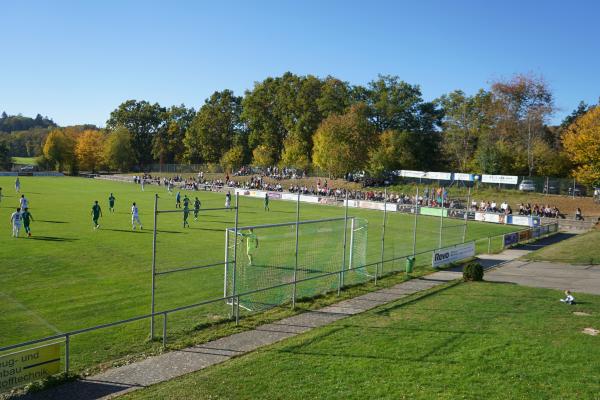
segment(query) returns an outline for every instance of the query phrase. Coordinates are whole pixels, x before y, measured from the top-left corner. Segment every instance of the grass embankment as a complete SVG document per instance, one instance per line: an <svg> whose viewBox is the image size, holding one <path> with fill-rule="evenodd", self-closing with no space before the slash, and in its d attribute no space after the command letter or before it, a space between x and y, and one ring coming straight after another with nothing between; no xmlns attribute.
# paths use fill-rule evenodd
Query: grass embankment
<svg viewBox="0 0 600 400"><path fill-rule="evenodd" d="M174 209L174 197L167 194L164 188L148 185L143 193L138 185L69 177L51 178L21 177L21 191L27 196L34 219L32 238L12 239L8 219L18 204L19 195L13 192L14 177L0 177L0 187L4 188L0 208L0 220L6 223L0 230L1 240L2 280L0 284L0 346L150 313L152 242L151 224L154 193L160 194L159 209ZM182 228L182 214L160 214L157 242L157 270L161 270L222 262L224 258L224 229L233 226L234 212L207 211L200 214L199 221L190 220L190 228ZM148 319L126 325L78 335L70 339L73 371L135 354L159 351L160 343L148 342ZM210 268L158 276L155 308L159 311L217 298L223 295L223 265ZM169 315L169 342L175 347L203 341L239 330L226 323L206 330L207 325L228 320L230 307L220 302ZM263 211L263 200L240 197L240 226L293 221L295 217L295 202L271 201L271 212ZM413 216L388 213L384 259L412 253ZM351 209L349 214L369 220L368 236L364 261L369 263L381 260L381 211ZM419 217L417 251L425 251L438 246L439 217ZM256 257L256 264L277 263L294 252L293 237L282 248L268 247L268 236L259 237L261 245ZM301 220L342 217L345 211L341 207L302 203ZM468 224L467 241L511 231L516 227L473 222ZM462 239L462 221L448 220L444 226L444 246L456 243ZM200 196L202 208L223 207L223 193L186 192L191 197ZM130 209L132 201L137 201L144 230L131 231ZM101 229L93 231L90 210L94 200L99 200L104 214L100 221ZM431 252L417 258L417 273L422 274L431 271ZM298 268L309 270L330 259L313 252L312 264ZM116 213L109 213L106 199L112 191L116 198ZM403 261L385 264L384 272L403 269ZM328 243L312 243L313 247L326 255L331 251ZM288 315L284 311L275 310L265 319ZM501 238L492 241L492 250L501 249ZM301 247L311 243L309 236L301 236ZM261 316L248 319L249 324L265 321ZM485 238L477 247L481 251L488 249ZM334 295L320 300L334 302ZM357 290L371 290L369 284ZM157 321L159 336L162 320Z"/></svg>
<svg viewBox="0 0 600 400"><path fill-rule="evenodd" d="M525 258L530 260L551 261L575 264L600 264L600 230L596 229L586 233L581 234L569 239L528 254Z"/></svg>
<svg viewBox="0 0 600 400"><path fill-rule="evenodd" d="M415 301L415 295L276 344L217 366L124 396L128 400L153 399L341 399L596 399L599 393L598 372L600 365L600 338L582 334L581 329L600 325L600 296L581 295L581 304L568 306L558 301L562 293L552 290L484 282L458 285ZM588 316L573 315L576 310L592 314Z"/></svg>
<svg viewBox="0 0 600 400"><path fill-rule="evenodd" d="M37 165L36 158L37 157L12 157L12 162L16 164L23 165Z"/></svg>

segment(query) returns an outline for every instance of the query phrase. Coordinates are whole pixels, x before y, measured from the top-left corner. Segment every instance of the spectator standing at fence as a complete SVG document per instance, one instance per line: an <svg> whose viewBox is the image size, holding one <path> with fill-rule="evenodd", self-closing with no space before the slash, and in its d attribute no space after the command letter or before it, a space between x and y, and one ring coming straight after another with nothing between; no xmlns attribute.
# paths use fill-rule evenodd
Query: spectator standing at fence
<svg viewBox="0 0 600 400"><path fill-rule="evenodd" d="M581 209L578 207L575 214L575 219L581 221L583 221L584 220Z"/></svg>

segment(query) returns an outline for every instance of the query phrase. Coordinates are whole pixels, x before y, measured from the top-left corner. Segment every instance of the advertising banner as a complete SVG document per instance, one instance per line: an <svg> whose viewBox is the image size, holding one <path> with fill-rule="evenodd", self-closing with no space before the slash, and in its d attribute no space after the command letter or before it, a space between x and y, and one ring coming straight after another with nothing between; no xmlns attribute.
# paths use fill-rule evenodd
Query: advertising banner
<svg viewBox="0 0 600 400"><path fill-rule="evenodd" d="M451 173L441 172L426 172L424 178L434 180L451 180L452 175Z"/></svg>
<svg viewBox="0 0 600 400"><path fill-rule="evenodd" d="M386 203L385 206L385 210L389 212L391 211L394 212L398 211L398 204L396 203Z"/></svg>
<svg viewBox="0 0 600 400"><path fill-rule="evenodd" d="M474 181L474 174L460 173L454 173L453 176L453 180L458 181Z"/></svg>
<svg viewBox="0 0 600 400"><path fill-rule="evenodd" d="M435 268L454 262L475 256L475 243L473 242L463 244L454 246L442 249L438 249L433 252L432 259L432 266Z"/></svg>
<svg viewBox="0 0 600 400"><path fill-rule="evenodd" d="M539 238L541 235L541 229L540 227L536 227L532 229L532 237L535 238Z"/></svg>
<svg viewBox="0 0 600 400"><path fill-rule="evenodd" d="M421 171L405 170L401 170L400 175L400 176L404 177L417 178L422 178L425 176L425 172Z"/></svg>
<svg viewBox="0 0 600 400"><path fill-rule="evenodd" d="M510 233L504 235L504 247L508 247L519 242L519 234L517 233Z"/></svg>
<svg viewBox="0 0 600 400"><path fill-rule="evenodd" d="M519 231L519 242L521 242L529 240L531 237L531 231L529 230Z"/></svg>
<svg viewBox="0 0 600 400"><path fill-rule="evenodd" d="M31 382L42 379L60 372L60 343L56 343L5 355L0 357L0 391L4 391L11 388L25 385Z"/></svg>
<svg viewBox="0 0 600 400"><path fill-rule="evenodd" d="M359 207L361 208L379 210L383 210L384 208L384 204L370 201L359 201Z"/></svg>
<svg viewBox="0 0 600 400"><path fill-rule="evenodd" d="M509 221L508 223L515 225L526 226L531 226L530 217L526 216L512 215L510 216L509 217Z"/></svg>
<svg viewBox="0 0 600 400"><path fill-rule="evenodd" d="M420 209L420 213L421 215L440 216L443 214L444 218L448 216L448 211L447 209L428 207L421 207Z"/></svg>
<svg viewBox="0 0 600 400"><path fill-rule="evenodd" d="M319 202L319 198L315 196L304 195L300 195L300 201L305 202L313 203L317 203Z"/></svg>
<svg viewBox="0 0 600 400"><path fill-rule="evenodd" d="M282 193L276 192L269 192L268 195L269 198L272 199L282 199Z"/></svg>
<svg viewBox="0 0 600 400"><path fill-rule="evenodd" d="M484 174L483 176L482 174L482 183L492 183L505 184L516 185L518 182L518 176L493 175L488 175Z"/></svg>

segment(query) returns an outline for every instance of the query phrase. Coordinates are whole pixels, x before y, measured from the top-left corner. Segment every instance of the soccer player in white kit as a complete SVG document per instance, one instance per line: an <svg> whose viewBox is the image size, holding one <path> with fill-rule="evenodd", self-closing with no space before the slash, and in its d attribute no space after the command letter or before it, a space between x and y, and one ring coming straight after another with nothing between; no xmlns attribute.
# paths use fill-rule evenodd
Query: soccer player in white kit
<svg viewBox="0 0 600 400"><path fill-rule="evenodd" d="M13 231L12 236L16 238L19 236L19 233L21 226L22 217L20 208L16 208L16 212L12 213L10 218L12 225Z"/></svg>
<svg viewBox="0 0 600 400"><path fill-rule="evenodd" d="M132 229L135 230L136 228L136 222L139 226L141 231L143 229L142 224L139 218L138 207L137 207L135 202L134 202L131 209L132 221Z"/></svg>
<svg viewBox="0 0 600 400"><path fill-rule="evenodd" d="M28 208L28 201L23 194L22 196L21 194L20 203L20 207L23 211L26 208Z"/></svg>

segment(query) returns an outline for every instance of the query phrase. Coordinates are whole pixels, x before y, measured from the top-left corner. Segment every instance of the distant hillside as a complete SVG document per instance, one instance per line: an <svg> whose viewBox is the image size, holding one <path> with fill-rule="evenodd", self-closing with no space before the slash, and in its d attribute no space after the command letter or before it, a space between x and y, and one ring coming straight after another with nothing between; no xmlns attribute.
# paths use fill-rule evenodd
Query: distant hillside
<svg viewBox="0 0 600 400"><path fill-rule="evenodd" d="M8 115L4 111L0 117L0 132L11 133L17 131L25 131L34 128L44 128L55 127L57 126L51 118L43 117L38 113L35 118L26 117L21 115Z"/></svg>

